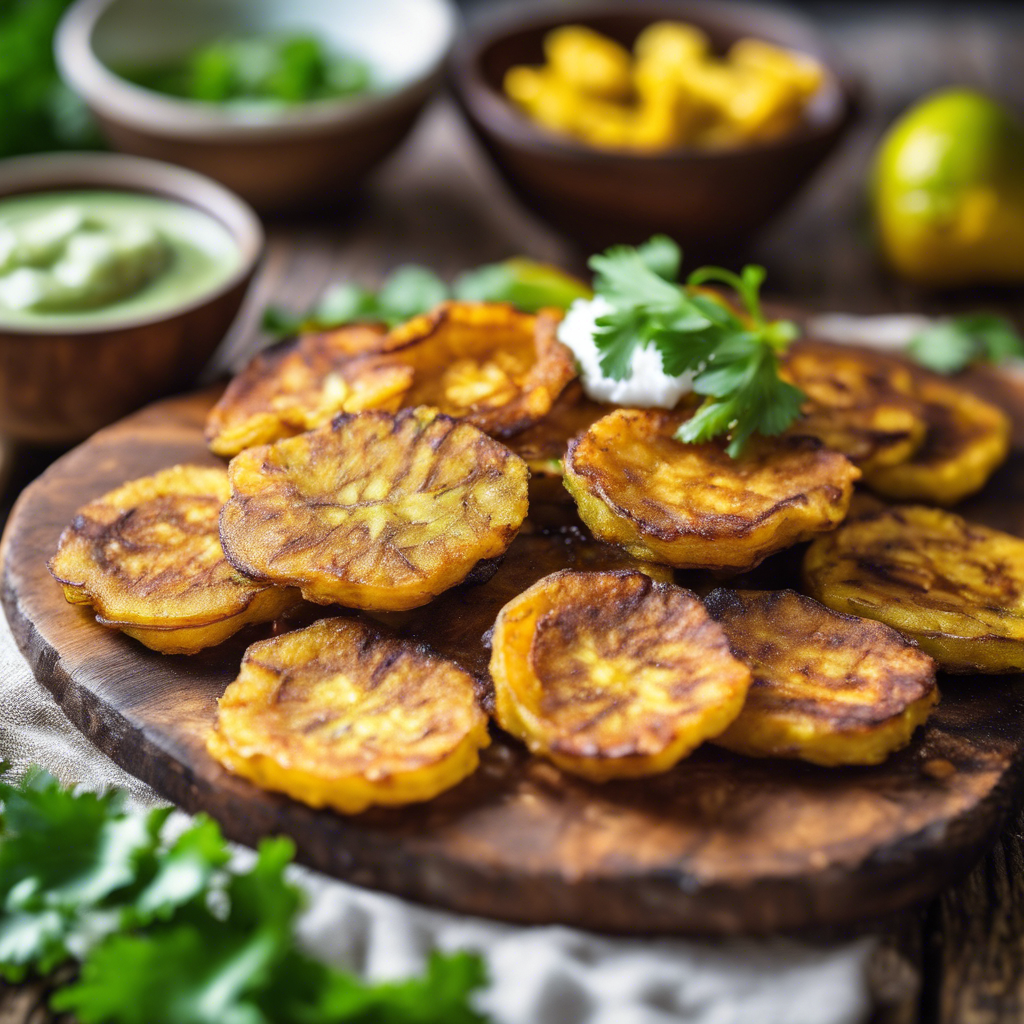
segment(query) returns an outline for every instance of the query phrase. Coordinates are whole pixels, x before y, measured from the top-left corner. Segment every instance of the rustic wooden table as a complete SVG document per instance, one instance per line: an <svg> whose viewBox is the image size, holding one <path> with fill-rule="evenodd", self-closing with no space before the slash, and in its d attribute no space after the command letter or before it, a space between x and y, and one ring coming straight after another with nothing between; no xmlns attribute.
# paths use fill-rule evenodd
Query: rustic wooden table
<svg viewBox="0 0 1024 1024"><path fill-rule="evenodd" d="M1024 108L1024 6L917 7L831 3L819 5L821 18L865 84L863 120L803 196L747 254L768 266L772 296L821 309L860 312L907 310L943 311L984 306L1005 309L1024 323L1024 290L925 295L886 276L874 259L863 207L864 181L873 146L885 125L920 94L950 83L976 84ZM408 260L428 264L444 274L519 252L580 268L584 256L516 207L449 105L442 100L366 191L351 197L348 213L336 221L271 222L268 259L244 317L221 352L219 366L235 365L258 343L257 316L268 300L298 309L307 306L329 282L350 277L372 284L389 268ZM882 926L886 942L872 969L879 1024L1005 1024L1024 1021L1024 816L1013 822L987 857L966 878L927 907ZM35 990L0 989L0 1024L41 1024L48 1019ZM56 453L20 452L0 509L5 512L16 494Z"/></svg>

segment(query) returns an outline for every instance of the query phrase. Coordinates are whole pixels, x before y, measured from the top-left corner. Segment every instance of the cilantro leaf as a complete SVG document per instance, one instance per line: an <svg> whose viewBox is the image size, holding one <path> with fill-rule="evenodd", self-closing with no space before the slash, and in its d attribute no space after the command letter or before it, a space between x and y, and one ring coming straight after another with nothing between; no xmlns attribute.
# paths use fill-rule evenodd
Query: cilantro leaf
<svg viewBox="0 0 1024 1024"><path fill-rule="evenodd" d="M337 974L324 994L320 1009L323 1021L343 1021L356 1024L485 1024L485 1018L471 1007L469 995L486 984L486 974L479 958L463 952L445 956L435 952L429 959L424 977L369 988L342 974Z"/></svg>
<svg viewBox="0 0 1024 1024"><path fill-rule="evenodd" d="M295 850L289 840L278 839L261 842L256 862L249 872L232 876L226 886L227 914L219 918L205 901L188 903L170 922L141 933L113 935L86 955L79 980L53 996L53 1008L74 1013L85 1024L270 1024L276 1019L261 1004L261 995L275 968L294 955L292 927L302 899L299 890L286 881L283 874Z"/></svg>
<svg viewBox="0 0 1024 1024"><path fill-rule="evenodd" d="M676 282L679 276L682 260L682 251L676 242L667 236L663 235L655 235L646 242L637 247L637 253L650 270L665 280L671 282Z"/></svg>
<svg viewBox="0 0 1024 1024"><path fill-rule="evenodd" d="M746 443L755 432L767 436L779 435L798 417L805 396L799 389L779 378L777 357L771 349L753 340L738 338L715 355L714 368L697 375L693 390L708 397L695 414L680 426L676 436L679 440L690 443L706 441L725 433L731 436L727 451L734 458L740 455Z"/></svg>
<svg viewBox="0 0 1024 1024"><path fill-rule="evenodd" d="M122 793L75 795L47 773L33 769L19 787L0 780L3 811L0 827L0 975L17 981L34 969L45 975L71 956L73 947L116 926L118 904L114 896L137 882L141 866L157 847L159 832L169 812L161 808L144 815L126 812Z"/></svg>
<svg viewBox="0 0 1024 1024"><path fill-rule="evenodd" d="M652 345L659 351L664 374L674 377L693 373L693 390L707 398L695 415L678 430L677 439L687 442L705 441L724 434L729 436L728 454L737 457L752 434L778 435L798 417L804 396L798 389L780 379L778 356L797 335L797 327L789 321L767 321L759 298L766 271L752 264L738 274L720 267L702 267L690 274L684 287L673 283L678 274L678 247L661 235L637 249L619 245L589 260L595 272L595 290L611 309L596 319L594 339L602 372L614 381L629 378L636 349ZM708 282L724 283L735 290L744 308L743 316L700 286Z"/></svg>
<svg viewBox="0 0 1024 1024"><path fill-rule="evenodd" d="M489 264L464 273L457 278L452 287L454 297L464 301L507 302L526 312L535 312L544 307L566 309L577 299L590 297L591 291L583 282L555 267L521 257L514 257L499 263Z"/></svg>
<svg viewBox="0 0 1024 1024"><path fill-rule="evenodd" d="M349 281L332 286L312 309L300 315L273 305L264 309L262 329L276 339L306 332L326 330L357 322L377 322L393 326L429 310L452 296L463 301L506 302L526 312L535 312L544 307L567 309L576 299L590 297L591 291L584 283L557 268L521 257L514 257L499 263L485 265L460 275L451 287L429 269L415 264L402 265L391 272L377 292Z"/></svg>
<svg viewBox="0 0 1024 1024"><path fill-rule="evenodd" d="M657 236L643 248L617 246L591 258L589 264L595 272L595 291L613 308L596 320L594 341L599 351L601 371L613 380L624 380L630 375L633 353L639 348L654 344L662 354L663 362L673 346L670 339L674 338L680 349L685 346L688 354L683 368L676 372L684 372L698 361L698 353L681 340L688 335L697 335L702 343L707 341L706 331L714 323L685 290L659 274L652 265L669 272L672 268L673 251L678 256L678 247L662 236ZM678 367L684 361L669 355L672 365Z"/></svg>
<svg viewBox="0 0 1024 1024"><path fill-rule="evenodd" d="M1024 341L1009 319L1000 315L979 313L938 321L919 333L910 341L907 352L916 362L940 374L949 375L956 373L977 362L999 363L1007 359L1024 357Z"/></svg>
<svg viewBox="0 0 1024 1024"><path fill-rule="evenodd" d="M449 290L446 284L431 271L423 267L409 264L398 268L389 275L376 297L377 307L381 320L391 326L411 318L434 307L449 298Z"/></svg>
<svg viewBox="0 0 1024 1024"><path fill-rule="evenodd" d="M316 961L296 947L293 927L304 897L285 875L295 850L287 839L264 840L249 871L232 870L228 848L216 823L201 816L172 842L164 836L169 809L145 812L128 809L123 793L76 794L37 768L16 785L0 778L0 973L16 982L33 969L46 974L70 958L82 961L77 980L53 994L52 1008L73 1013L85 1024L485 1024L472 1005L473 993L485 983L482 962L472 954L434 955L422 977L376 986ZM10 767L0 762L0 777Z"/></svg>
<svg viewBox="0 0 1024 1024"><path fill-rule="evenodd" d="M135 898L131 910L131 918L135 924L146 923L155 919L168 919L175 910L202 896L218 872L230 859L230 854L219 827L214 821L200 815L193 826L179 836L169 848L159 856L154 853L148 879Z"/></svg>
<svg viewBox="0 0 1024 1024"><path fill-rule="evenodd" d="M378 318L375 293L352 282L347 282L334 286L327 290L313 309L304 319L322 328L341 325L352 322L373 320Z"/></svg>
<svg viewBox="0 0 1024 1024"><path fill-rule="evenodd" d="M651 268L638 249L626 246L614 246L604 253L590 257L588 264L595 273L594 290L616 305L622 303L650 310L670 312L676 308L680 301L680 290L678 286L662 277Z"/></svg>

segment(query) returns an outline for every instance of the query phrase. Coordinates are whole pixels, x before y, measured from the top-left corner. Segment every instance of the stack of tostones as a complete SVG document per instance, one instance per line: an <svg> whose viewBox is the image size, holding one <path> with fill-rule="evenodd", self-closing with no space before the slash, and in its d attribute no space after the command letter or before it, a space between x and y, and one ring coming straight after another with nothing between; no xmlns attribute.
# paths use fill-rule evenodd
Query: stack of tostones
<svg viewBox="0 0 1024 1024"><path fill-rule="evenodd" d="M624 546L633 556L682 568L742 570L758 565L766 556L836 527L846 514L860 471L843 456L808 438L751 439L740 458L732 459L718 443L686 444L673 437L687 414L652 410L621 409L603 417L571 442L565 461L565 484L576 501L580 516L597 538Z"/></svg>
<svg viewBox="0 0 1024 1024"><path fill-rule="evenodd" d="M197 466L177 466L152 476L132 481L84 506L63 533L48 569L62 585L68 602L93 606L100 624L121 630L152 649L169 654L190 654L222 642L247 624L271 621L300 600L297 591L257 582L237 571L224 557L218 533L218 516L231 491L225 469Z"/></svg>
<svg viewBox="0 0 1024 1024"><path fill-rule="evenodd" d="M219 703L218 721L207 742L211 755L235 773L315 807L329 806L345 814L358 813L373 805L394 806L431 799L476 771L480 749L489 745L486 716L476 704L473 678L453 663L432 654L417 645L384 637L367 625L346 618L334 618L255 644L246 651L238 678L228 686Z"/></svg>
<svg viewBox="0 0 1024 1024"><path fill-rule="evenodd" d="M707 739L717 736L738 716L750 683L750 670L731 654L724 634L693 593L635 571L582 572L567 569L544 578L507 604L499 613L494 628L490 669L495 689L496 718L502 727L563 769L595 781L650 775L667 770Z"/></svg>
<svg viewBox="0 0 1024 1024"><path fill-rule="evenodd" d="M881 497L949 505L979 489L1008 454L1009 424L1003 412L934 375L886 355L814 342L798 342L784 357L783 374L806 394L801 418L780 437L753 437L736 459L720 443L684 444L676 435L693 411L689 399L674 410L615 408L586 399L570 351L556 339L560 313L526 314L500 303L448 302L391 330L369 324L301 338L258 357L233 380L208 417L205 436L214 453L233 457L227 470L184 466L127 484L81 509L49 564L70 602L94 605L98 619L163 652L191 652L218 643L248 623L271 620L302 599L360 610L370 616L329 619L251 646L223 698L208 749L226 768L267 788L346 813L431 799L473 773L488 738L486 708L503 728L563 770L596 782L664 773L706 741L747 756L797 758L823 766L877 764L907 744L938 701L935 671L1024 672L1024 541L931 507L892 507L853 489L859 479ZM676 568L736 574L806 541L803 595L791 590L715 590L704 601L676 584ZM790 563L778 559L760 572L773 578ZM702 595L714 584L693 580Z"/></svg>
<svg viewBox="0 0 1024 1024"><path fill-rule="evenodd" d="M299 587L309 601L372 610L403 610L418 607L465 579L480 565L505 553L526 515L528 470L520 458L473 426L421 407L394 415L381 412L344 414L322 429L241 453L229 465L232 495L221 513L221 537L227 557L236 568L254 579Z"/></svg>
<svg viewBox="0 0 1024 1024"><path fill-rule="evenodd" d="M800 758L824 766L877 764L908 744L915 729L924 722L938 699L933 660L892 629L875 621L834 612L812 599L789 590L767 592L716 590L703 601L711 616L723 627L734 655L750 666L754 677L740 716L713 742L747 756Z"/></svg>

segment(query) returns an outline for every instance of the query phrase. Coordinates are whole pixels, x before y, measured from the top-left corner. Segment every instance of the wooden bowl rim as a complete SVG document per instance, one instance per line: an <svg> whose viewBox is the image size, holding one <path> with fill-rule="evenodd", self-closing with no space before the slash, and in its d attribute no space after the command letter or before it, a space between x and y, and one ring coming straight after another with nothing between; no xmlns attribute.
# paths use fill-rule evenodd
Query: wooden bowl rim
<svg viewBox="0 0 1024 1024"><path fill-rule="evenodd" d="M364 127L398 114L426 100L442 80L445 65L457 33L459 17L452 0L431 0L444 24L444 41L421 74L394 90L376 94L307 103L275 114L268 120L242 121L212 104L203 104L166 96L138 86L115 74L97 57L92 48L93 31L105 11L116 0L77 0L64 15L55 33L54 52L59 71L66 84L101 118L145 134L195 143L284 142L310 136L321 136Z"/></svg>
<svg viewBox="0 0 1024 1024"><path fill-rule="evenodd" d="M759 157L791 151L839 137L853 121L859 107L860 83L841 56L811 21L789 11L755 3L721 0L710 6L705 0L630 0L628 5L612 0L591 0L553 5L545 0L527 0L513 4L506 2L471 24L458 39L449 62L449 76L462 107L488 133L501 138L505 143L537 155L584 163L602 163L609 166L672 166L687 162L713 164L757 161ZM491 46L511 35L612 16L639 15L653 21L693 18L711 25L724 10L737 22L761 19L797 31L814 45L808 51L824 65L835 82L837 94L834 113L820 122L803 121L796 129L776 139L713 151L688 145L652 152L600 149L572 137L557 135L532 122L486 81L480 69L480 57Z"/></svg>
<svg viewBox="0 0 1024 1024"><path fill-rule="evenodd" d="M35 193L62 190L91 189L135 192L180 203L198 210L217 221L228 231L239 250L240 264L225 281L188 302L161 313L78 326L73 323L32 327L11 327L0 325L0 336L30 339L45 336L70 336L96 338L170 321L217 302L250 279L263 254L265 239L262 223L250 205L224 186L197 172L171 164L130 154L84 153L46 153L13 158L0 162L0 199Z"/></svg>

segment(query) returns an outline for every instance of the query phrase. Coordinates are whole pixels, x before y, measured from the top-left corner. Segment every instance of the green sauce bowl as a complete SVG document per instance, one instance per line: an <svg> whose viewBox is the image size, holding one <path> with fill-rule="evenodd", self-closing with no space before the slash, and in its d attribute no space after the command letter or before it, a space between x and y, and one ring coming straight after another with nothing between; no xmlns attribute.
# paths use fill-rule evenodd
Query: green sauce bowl
<svg viewBox="0 0 1024 1024"><path fill-rule="evenodd" d="M137 193L177 203L207 217L227 233L237 251L229 272L212 275L209 288L194 289L186 300L147 311L144 307L55 316L21 317L16 324L0 315L0 436L32 443L63 445L76 442L154 399L192 387L235 320L263 251L264 237L259 219L247 204L216 182L183 168L136 157L105 154L45 154L0 162L0 200L49 192L118 192Z"/></svg>

